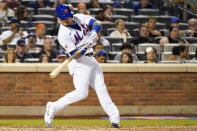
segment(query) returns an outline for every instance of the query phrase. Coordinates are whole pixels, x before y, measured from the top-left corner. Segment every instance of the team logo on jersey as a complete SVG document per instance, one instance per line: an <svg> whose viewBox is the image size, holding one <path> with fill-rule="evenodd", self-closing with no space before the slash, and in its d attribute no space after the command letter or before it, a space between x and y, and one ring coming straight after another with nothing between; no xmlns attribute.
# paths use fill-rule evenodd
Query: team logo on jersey
<svg viewBox="0 0 197 131"><path fill-rule="evenodd" d="M81 25L82 29L82 33L83 32L81 36L80 35L78 31L76 31L74 35L75 39L75 44L77 45L84 37L85 36L87 35L88 30L88 26L84 24Z"/></svg>
<svg viewBox="0 0 197 131"><path fill-rule="evenodd" d="M68 9L66 9L63 11L67 14L69 12Z"/></svg>

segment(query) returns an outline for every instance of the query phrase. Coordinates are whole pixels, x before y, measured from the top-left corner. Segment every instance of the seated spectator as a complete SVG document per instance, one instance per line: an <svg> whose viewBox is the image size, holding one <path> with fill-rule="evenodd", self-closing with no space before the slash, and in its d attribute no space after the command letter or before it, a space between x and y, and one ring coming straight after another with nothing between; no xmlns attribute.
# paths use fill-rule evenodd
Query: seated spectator
<svg viewBox="0 0 197 131"><path fill-rule="evenodd" d="M157 30L156 29L156 24L157 20L156 17L149 17L149 18L147 23L150 34L150 37L160 37L161 35L161 33Z"/></svg>
<svg viewBox="0 0 197 131"><path fill-rule="evenodd" d="M193 59L191 60L197 60L197 49L196 47L195 55Z"/></svg>
<svg viewBox="0 0 197 131"><path fill-rule="evenodd" d="M38 14L38 8L51 7L54 5L48 0L37 0L35 1L29 2L29 5L28 6L35 9L34 12L34 14Z"/></svg>
<svg viewBox="0 0 197 131"><path fill-rule="evenodd" d="M8 2L8 7L12 9L15 8L19 7L21 4L18 0L7 0Z"/></svg>
<svg viewBox="0 0 197 131"><path fill-rule="evenodd" d="M16 63L17 61L16 54L14 48L11 48L7 49L7 50L5 54L4 61L4 63Z"/></svg>
<svg viewBox="0 0 197 131"><path fill-rule="evenodd" d="M116 30L111 33L110 36L111 37L118 37L123 38L123 42L126 43L127 42L127 38L130 38L131 36L129 32L125 29L125 22L121 19L119 19L115 21L115 24Z"/></svg>
<svg viewBox="0 0 197 131"><path fill-rule="evenodd" d="M28 15L27 8L26 7L21 5L21 6L18 7L15 13L15 17L20 20L28 21Z"/></svg>
<svg viewBox="0 0 197 131"><path fill-rule="evenodd" d="M169 28L171 26L179 28L180 19L177 17L172 17L170 20L170 24ZM191 30L179 30L179 34L182 35L188 33L195 33Z"/></svg>
<svg viewBox="0 0 197 131"><path fill-rule="evenodd" d="M112 4L113 10L119 8L121 8L121 4L118 0L114 0L114 2Z"/></svg>
<svg viewBox="0 0 197 131"><path fill-rule="evenodd" d="M112 11L112 7L109 5L107 5L103 10L99 11L98 12L95 18L100 21L109 22L111 22Z"/></svg>
<svg viewBox="0 0 197 131"><path fill-rule="evenodd" d="M40 53L41 54L46 54L48 57L48 61L51 62L53 61L51 60L56 58L56 53L53 52L52 47L53 43L52 45L53 42L51 37L47 36L44 38L44 47Z"/></svg>
<svg viewBox="0 0 197 131"><path fill-rule="evenodd" d="M25 51L25 46L26 44L24 39L20 39L17 41L16 50L16 54L17 58L20 63L23 63L25 59L29 58L33 58L32 55Z"/></svg>
<svg viewBox="0 0 197 131"><path fill-rule="evenodd" d="M90 13L87 9L87 7L85 3L79 3L77 6L78 10L78 14L79 13L87 15L90 15Z"/></svg>
<svg viewBox="0 0 197 131"><path fill-rule="evenodd" d="M132 54L125 52L124 51L121 55L121 63L133 63L133 61Z"/></svg>
<svg viewBox="0 0 197 131"><path fill-rule="evenodd" d="M11 18L10 20L10 24L11 30L9 30L2 32L1 38L3 42L4 45L15 45L20 38L22 37L26 37L28 34L26 31L22 31L20 28L20 22L19 20L15 18Z"/></svg>
<svg viewBox="0 0 197 131"><path fill-rule="evenodd" d="M60 64L61 63L64 62L66 60L67 56L64 50L58 50L56 54L56 58Z"/></svg>
<svg viewBox="0 0 197 131"><path fill-rule="evenodd" d="M26 51L33 51L40 52L41 50L41 48L36 46L36 42L37 38L36 40L36 34L32 32L33 33L31 33L26 37L28 38L26 47Z"/></svg>
<svg viewBox="0 0 197 131"><path fill-rule="evenodd" d="M36 45L43 45L44 41L44 38L46 34L46 26L43 24L39 24L36 26L36 30L35 33L36 31L37 40Z"/></svg>
<svg viewBox="0 0 197 131"><path fill-rule="evenodd" d="M90 0L89 4L88 5L88 9L91 8L102 8L103 7L102 4L99 3L98 0Z"/></svg>
<svg viewBox="0 0 197 131"><path fill-rule="evenodd" d="M138 10L140 9L147 8L154 9L154 7L152 3L150 2L148 1L150 0L141 0L140 2L136 3L133 5L134 13L136 15L138 15Z"/></svg>
<svg viewBox="0 0 197 131"><path fill-rule="evenodd" d="M155 48L151 47L148 47L145 51L146 62L144 62L150 64L153 63L157 63L156 56L157 52Z"/></svg>
<svg viewBox="0 0 197 131"><path fill-rule="evenodd" d="M96 55L96 59L98 63L106 63L107 57L107 52L104 50L99 50L97 54Z"/></svg>
<svg viewBox="0 0 197 131"><path fill-rule="evenodd" d="M172 25L169 30L169 36L167 37L162 38L160 41L160 45L163 46L164 44L173 43L177 43L181 44L186 45L188 46L189 44L186 40L182 39L179 34L179 28L175 26L173 27Z"/></svg>
<svg viewBox="0 0 197 131"><path fill-rule="evenodd" d="M133 53L132 54L132 49L131 45L127 44L122 44L121 48L120 46L121 52L121 53L116 55L114 59L115 60L119 61L120 63L121 61L121 54L124 53L128 53L132 55L132 62L137 63L139 61L137 56Z"/></svg>
<svg viewBox="0 0 197 131"><path fill-rule="evenodd" d="M167 58L167 60L180 61L178 62L185 63L185 61L189 59L188 50L186 46L182 45L179 46L175 47L174 47L172 51L173 54Z"/></svg>
<svg viewBox="0 0 197 131"><path fill-rule="evenodd" d="M8 20L10 17L14 17L14 11L12 9L8 8L8 5L7 0L0 0L0 22L1 26L6 26L6 24Z"/></svg>
<svg viewBox="0 0 197 131"><path fill-rule="evenodd" d="M94 53L95 54L97 54L99 50L104 50L104 48L103 44L99 43L97 43L94 47L93 45Z"/></svg>
<svg viewBox="0 0 197 131"><path fill-rule="evenodd" d="M187 37L197 37L197 19L193 18L189 19L188 22L189 30L191 30L191 32L188 32L184 35Z"/></svg>
<svg viewBox="0 0 197 131"><path fill-rule="evenodd" d="M139 36L135 37L134 38L134 44L137 45L141 43L155 43L156 42L154 38L150 37L150 35L148 27L146 24L142 24L141 26L140 24L139 32Z"/></svg>
<svg viewBox="0 0 197 131"><path fill-rule="evenodd" d="M109 52L110 48L110 44L108 40L104 37L101 36L103 36L102 33L102 29L101 31L97 33L98 39L95 43L94 41L94 45L97 45L95 44L100 43L107 48L107 52Z"/></svg>
<svg viewBox="0 0 197 131"><path fill-rule="evenodd" d="M48 56L45 54L41 54L40 59L39 57L39 62L44 63L49 63Z"/></svg>

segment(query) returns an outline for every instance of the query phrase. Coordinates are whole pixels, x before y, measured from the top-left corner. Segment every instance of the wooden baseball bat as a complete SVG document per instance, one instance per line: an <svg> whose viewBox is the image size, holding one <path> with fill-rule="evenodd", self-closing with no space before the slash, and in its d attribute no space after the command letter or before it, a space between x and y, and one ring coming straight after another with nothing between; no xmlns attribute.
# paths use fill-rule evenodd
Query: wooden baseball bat
<svg viewBox="0 0 197 131"><path fill-rule="evenodd" d="M75 52L75 54L70 57L64 61L64 62L59 65L49 74L50 78L55 78L67 64L74 58L79 55L81 51L87 47L88 47L88 43L86 44L79 50Z"/></svg>

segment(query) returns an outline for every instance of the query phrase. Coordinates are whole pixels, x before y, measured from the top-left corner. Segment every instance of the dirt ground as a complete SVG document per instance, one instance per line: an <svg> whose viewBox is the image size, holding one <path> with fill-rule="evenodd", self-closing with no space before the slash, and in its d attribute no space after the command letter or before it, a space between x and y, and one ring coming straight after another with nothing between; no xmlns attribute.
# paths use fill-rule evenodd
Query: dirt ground
<svg viewBox="0 0 197 131"><path fill-rule="evenodd" d="M94 126L88 127L80 127L82 126L76 127L78 126L70 127L63 126L55 127L26 127L22 127L4 126L0 126L0 131L66 131L64 130L69 131L197 131L197 126L187 126L169 127L122 127L117 129L109 127L102 127L98 126L92 127Z"/></svg>

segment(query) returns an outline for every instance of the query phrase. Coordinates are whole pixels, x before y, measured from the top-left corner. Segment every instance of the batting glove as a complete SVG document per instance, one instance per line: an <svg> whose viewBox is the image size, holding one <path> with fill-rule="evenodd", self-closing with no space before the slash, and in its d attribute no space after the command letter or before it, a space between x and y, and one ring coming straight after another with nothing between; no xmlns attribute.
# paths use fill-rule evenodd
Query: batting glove
<svg viewBox="0 0 197 131"><path fill-rule="evenodd" d="M93 41L97 41L98 39L97 32L94 30L93 29L90 33L90 39Z"/></svg>

